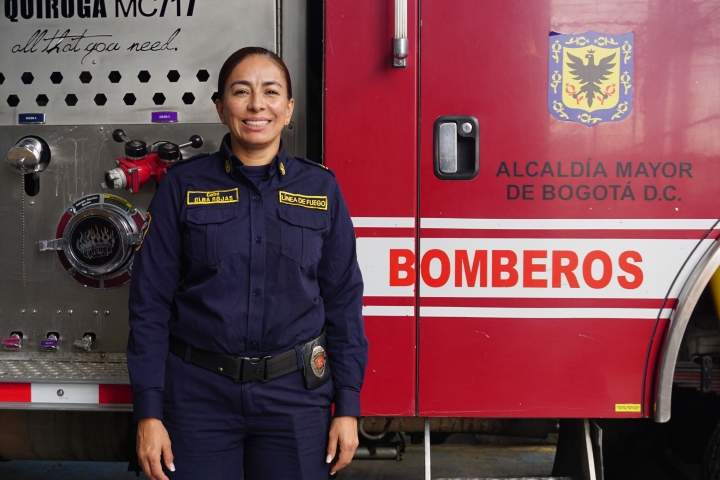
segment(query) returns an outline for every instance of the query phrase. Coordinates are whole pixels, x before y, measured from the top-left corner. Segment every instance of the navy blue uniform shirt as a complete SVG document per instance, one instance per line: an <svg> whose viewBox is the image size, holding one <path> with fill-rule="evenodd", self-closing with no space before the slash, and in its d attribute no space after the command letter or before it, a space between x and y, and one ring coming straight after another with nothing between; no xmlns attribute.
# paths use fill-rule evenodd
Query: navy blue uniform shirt
<svg viewBox="0 0 720 480"><path fill-rule="evenodd" d="M133 393L135 419L163 417L163 392L170 334L195 348L228 355L258 357L280 353L318 336L325 327L329 362L335 393L335 416L360 416L359 394L367 362L368 345L361 316L363 284L356 258L355 234L348 211L333 173L309 160L289 157L282 146L266 173L249 180L240 161L229 149L229 135L225 136L219 152L179 162L171 167L149 206L144 238L135 256L130 287L130 331L127 352L128 366Z"/></svg>

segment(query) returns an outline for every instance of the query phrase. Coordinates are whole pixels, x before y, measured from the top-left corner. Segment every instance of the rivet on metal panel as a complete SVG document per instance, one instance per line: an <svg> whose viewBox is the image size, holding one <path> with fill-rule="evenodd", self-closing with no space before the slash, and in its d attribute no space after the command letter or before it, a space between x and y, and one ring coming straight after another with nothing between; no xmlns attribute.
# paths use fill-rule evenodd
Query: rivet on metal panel
<svg viewBox="0 0 720 480"><path fill-rule="evenodd" d="M108 310L107 309L104 313L105 316L109 316L110 315L110 311Z"/></svg>
<svg viewBox="0 0 720 480"><path fill-rule="evenodd" d="M70 315L74 314L73 313L73 309L72 311L71 309L66 312Z"/></svg>
<svg viewBox="0 0 720 480"><path fill-rule="evenodd" d="M472 126L470 123L466 122L461 125L461 131L466 134L470 133L471 132L473 127Z"/></svg>
<svg viewBox="0 0 720 480"><path fill-rule="evenodd" d="M32 314L36 314L37 312L37 310L33 309L32 312Z"/></svg>
<svg viewBox="0 0 720 480"><path fill-rule="evenodd" d="M60 389L57 392L57 396L60 397L64 396L64 390Z"/></svg>
<svg viewBox="0 0 720 480"><path fill-rule="evenodd" d="M71 268L67 270L67 272L70 276L74 276L75 274L75 270L72 268Z"/></svg>
<svg viewBox="0 0 720 480"><path fill-rule="evenodd" d="M56 312L57 314L61 314L63 312L61 310L57 310Z"/></svg>
<svg viewBox="0 0 720 480"><path fill-rule="evenodd" d="M98 315L99 312L96 310L94 310L93 313L93 315Z"/></svg>
<svg viewBox="0 0 720 480"><path fill-rule="evenodd" d="M21 314L25 314L26 310L25 309L21 309Z"/></svg>

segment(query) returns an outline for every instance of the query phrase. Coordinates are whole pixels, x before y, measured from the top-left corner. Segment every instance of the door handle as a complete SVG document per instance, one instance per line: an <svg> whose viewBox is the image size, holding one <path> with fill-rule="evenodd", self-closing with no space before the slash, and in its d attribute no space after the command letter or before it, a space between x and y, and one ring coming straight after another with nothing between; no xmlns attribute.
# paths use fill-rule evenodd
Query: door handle
<svg viewBox="0 0 720 480"><path fill-rule="evenodd" d="M480 158L480 136L478 120L472 116L442 116L437 118L434 124L434 172L437 177L443 180L469 180L474 178L479 174Z"/></svg>

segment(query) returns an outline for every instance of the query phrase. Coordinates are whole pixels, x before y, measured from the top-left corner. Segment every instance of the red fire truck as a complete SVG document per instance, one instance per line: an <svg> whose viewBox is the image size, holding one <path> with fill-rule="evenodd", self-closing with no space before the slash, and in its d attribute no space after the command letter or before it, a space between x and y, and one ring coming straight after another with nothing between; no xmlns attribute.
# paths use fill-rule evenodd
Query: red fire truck
<svg viewBox="0 0 720 480"><path fill-rule="evenodd" d="M10 166L0 173L3 271L0 280L0 327L6 349L0 355L0 417L10 433L0 435L0 455L7 458L121 459L132 453L131 403L124 360L127 284L145 209L165 164L192 154L202 135L207 152L216 149L222 133L211 103L219 62L240 45L258 44L278 51L289 65L297 88L296 117L283 136L290 152L319 159L337 175L353 217L365 290L363 314L371 355L362 394L363 434L377 442L381 432L459 432L500 433L528 419L561 419L555 475L599 479L625 433L679 419L684 427L671 428L670 444L699 463L709 445L703 468L710 479L720 474L720 461L712 455L720 436L714 429L720 415L718 368L720 332L711 301L720 297L719 203L715 181L720 175L720 99L715 88L720 70L720 17L715 3L690 0L638 1L535 0L531 1L411 0L355 2L152 0L4 1L0 58L0 144ZM99 226L117 232L117 245L101 238Z"/></svg>

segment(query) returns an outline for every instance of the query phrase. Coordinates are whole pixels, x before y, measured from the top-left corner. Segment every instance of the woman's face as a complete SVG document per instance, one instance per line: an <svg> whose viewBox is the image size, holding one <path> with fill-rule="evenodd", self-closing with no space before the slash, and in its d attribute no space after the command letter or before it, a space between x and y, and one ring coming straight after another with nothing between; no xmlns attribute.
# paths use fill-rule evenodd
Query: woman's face
<svg viewBox="0 0 720 480"><path fill-rule="evenodd" d="M279 142L279 137L284 126L290 122L294 106L294 99L287 99L287 90L282 70L270 59L264 56L254 55L245 59L234 68L227 80L223 99L216 100L216 107L221 120L224 124L228 125L233 141L246 150L255 150L270 146L275 142Z"/></svg>

